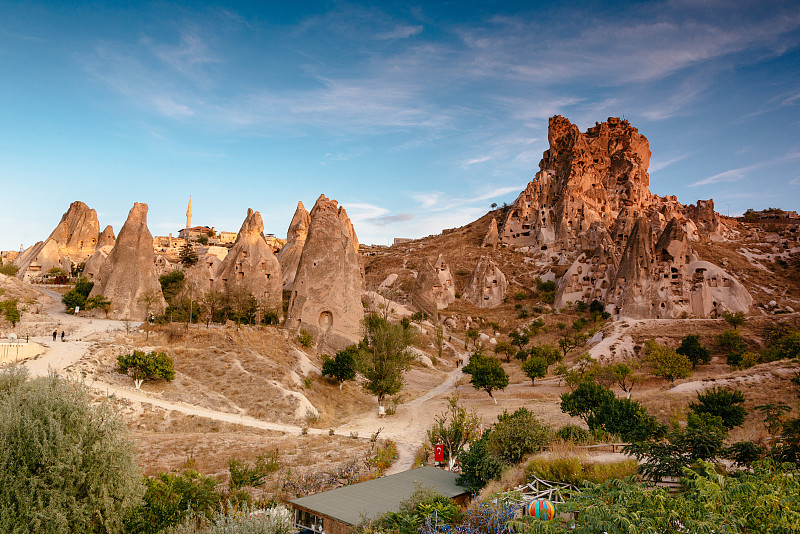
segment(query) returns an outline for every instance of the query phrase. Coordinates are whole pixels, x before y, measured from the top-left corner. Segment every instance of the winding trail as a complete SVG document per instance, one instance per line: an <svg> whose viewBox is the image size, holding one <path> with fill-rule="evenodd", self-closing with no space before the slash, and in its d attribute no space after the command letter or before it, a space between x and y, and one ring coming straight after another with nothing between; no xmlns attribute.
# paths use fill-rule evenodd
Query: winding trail
<svg viewBox="0 0 800 534"><path fill-rule="evenodd" d="M357 432L361 438L368 438L380 429L380 436L392 439L398 446L398 459L386 474L404 471L412 467L416 450L426 438L426 432L434 416L442 411L446 402L443 398L453 391L456 383L463 375L460 366L448 373L440 384L419 397L398 406L396 415L388 418L379 418L376 412L370 412L359 419L342 425L335 429L336 434L347 435ZM42 290L51 300L46 312L57 320L59 331L67 332L66 341L53 341L51 336L37 336L30 339L46 347L46 351L38 357L24 361L22 365L27 368L32 376L45 376L52 371L62 376L79 378L70 368L89 352L89 348L96 342L82 340L95 334L110 333L125 329L126 325L124 321L77 317L67 314L61 300L61 295L51 290ZM300 435L303 430L300 426L271 422L244 415L217 411L186 403L166 400L142 391L94 380L84 380L87 386L112 397L136 403L149 404L163 409L253 428L278 431ZM318 435L328 434L328 430L308 428L307 433ZM450 345L459 357L463 357L463 352Z"/></svg>

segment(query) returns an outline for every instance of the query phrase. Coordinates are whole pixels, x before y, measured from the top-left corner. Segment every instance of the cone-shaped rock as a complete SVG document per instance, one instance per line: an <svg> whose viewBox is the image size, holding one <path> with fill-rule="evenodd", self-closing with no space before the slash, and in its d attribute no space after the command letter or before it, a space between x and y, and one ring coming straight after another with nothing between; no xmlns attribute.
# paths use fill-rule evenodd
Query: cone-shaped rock
<svg viewBox="0 0 800 534"><path fill-rule="evenodd" d="M263 222L259 212L249 209L234 244L217 270L216 282L221 288L239 288L252 295L263 312L273 312L282 316L282 285L281 266L263 236Z"/></svg>
<svg viewBox="0 0 800 534"><path fill-rule="evenodd" d="M481 308L491 308L502 304L507 288L507 283L505 275L499 269L491 258L485 256L481 256L463 293L463 298L470 302L475 306Z"/></svg>
<svg viewBox="0 0 800 534"><path fill-rule="evenodd" d="M455 300L455 288L450 270L442 255L439 255L436 261L432 263L425 257L422 262L411 295L413 305L418 309L427 313L434 318L438 310L444 309Z"/></svg>
<svg viewBox="0 0 800 534"><path fill-rule="evenodd" d="M87 260L94 252L97 245L99 233L99 225L96 212L81 201L75 201L70 206L48 238L30 247L17 258L15 264L19 269L17 276L27 280L37 278L45 274L52 268L61 268L68 273L73 265Z"/></svg>
<svg viewBox="0 0 800 534"><path fill-rule="evenodd" d="M97 247L101 247L107 245L113 245L115 243L116 239L112 226L108 225L103 231L100 235L98 239Z"/></svg>
<svg viewBox="0 0 800 534"><path fill-rule="evenodd" d="M483 241L482 246L485 247L496 247L499 242L499 237L497 221L495 217L493 217L490 224L489 229Z"/></svg>
<svg viewBox="0 0 800 534"><path fill-rule="evenodd" d="M111 312L109 316L116 319L129 318L135 320L145 320L149 301L150 313L158 314L163 310L165 304L156 270L152 235L147 226L148 205L143 203L135 203L113 246L94 279L94 286L89 296L102 295L111 300Z"/></svg>
<svg viewBox="0 0 800 534"><path fill-rule="evenodd" d="M312 334L320 347L332 350L338 350L359 341L362 336L363 305L361 300L362 284L359 261L351 235L352 229L344 221L336 202L321 195L311 212L309 230L295 277L286 325L296 331L303 329Z"/></svg>
<svg viewBox="0 0 800 534"><path fill-rule="evenodd" d="M278 254L277 258L281 266L283 282L283 289L290 290L293 285L302 252L307 236L310 223L310 216L302 202L298 202L296 210L289 227L287 234L287 242Z"/></svg>

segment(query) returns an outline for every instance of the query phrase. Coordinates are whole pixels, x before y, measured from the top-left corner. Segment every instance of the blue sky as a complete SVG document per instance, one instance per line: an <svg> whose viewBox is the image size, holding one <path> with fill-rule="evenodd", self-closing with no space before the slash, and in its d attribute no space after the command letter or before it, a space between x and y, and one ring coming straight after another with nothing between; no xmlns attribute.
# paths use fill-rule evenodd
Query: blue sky
<svg viewBox="0 0 800 534"><path fill-rule="evenodd" d="M275 2L213 4L159 3L0 2L0 249L13 249L46 238L72 200L83 200L118 232L133 202L148 202L150 232L162 236L183 228L187 199L192 195L194 222L236 232L250 207L261 212L268 232L284 237L298 199L309 209L321 192L345 205L362 243L385 243L393 237L420 237L469 222L484 214L493 202L511 202L535 173L547 140L547 117L561 113L584 129L611 116L624 116L651 141L651 191L676 195L685 204L712 197L721 213L739 214L750 207L800 209L800 6L797 2L689 0L641 2L574 2L562 7L545 2L476 2L460 1L431 3Z"/></svg>

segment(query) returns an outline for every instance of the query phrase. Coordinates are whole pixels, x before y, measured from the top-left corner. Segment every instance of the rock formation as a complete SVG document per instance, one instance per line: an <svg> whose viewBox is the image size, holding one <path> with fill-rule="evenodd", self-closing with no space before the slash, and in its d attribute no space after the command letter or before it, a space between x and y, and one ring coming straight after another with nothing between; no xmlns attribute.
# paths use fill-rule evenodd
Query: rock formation
<svg viewBox="0 0 800 534"><path fill-rule="evenodd" d="M308 233L299 263L293 286L286 325L295 331L305 330L312 334L319 347L333 351L339 350L360 340L362 336L363 307L361 297L363 281L361 276L359 259L351 236L354 232L343 209L337 207L337 203L321 194L311 212Z"/></svg>
<svg viewBox="0 0 800 534"><path fill-rule="evenodd" d="M147 226L148 205L143 203L135 203L113 246L94 279L94 286L89 296L102 295L111 300L111 310L109 317L117 319L145 320L149 301L150 313L158 314L164 309L165 303L156 271L152 236Z"/></svg>
<svg viewBox="0 0 800 534"><path fill-rule="evenodd" d="M299 262L307 236L310 222L310 215L306 210L301 200L298 204L287 233L287 242L278 254L277 257L281 267L283 280L283 289L289 290L292 289Z"/></svg>
<svg viewBox="0 0 800 534"><path fill-rule="evenodd" d="M714 210L713 200L698 201L697 205L684 206L673 196L660 197L650 193L648 169L650 153L648 140L626 121L613 118L582 133L564 117L556 116L550 119L548 136L551 147L544 153L537 175L516 200L506 219L501 237L508 244L527 248L541 267L557 264L570 266L558 282L555 305L559 307L574 300L600 300L608 311L631 317L677 317L685 315L712 316L726 310L745 311L753 300L740 284L720 268L707 268L702 272L716 274L701 277L692 272L691 266L698 258L690 243L701 239L724 240L725 228Z"/></svg>
<svg viewBox="0 0 800 534"><path fill-rule="evenodd" d="M428 258L424 258L420 267L411 295L412 305L435 319L438 310L444 309L455 300L455 288L450 270L441 253L435 262L431 263Z"/></svg>
<svg viewBox="0 0 800 534"><path fill-rule="evenodd" d="M492 259L486 256L481 256L463 293L463 298L479 308L491 308L502 304L507 288L507 282L505 276L496 265Z"/></svg>
<svg viewBox="0 0 800 534"><path fill-rule="evenodd" d="M108 225L103 231L98 238L97 247L102 247L108 245L112 246L115 242L116 238L111 225Z"/></svg>
<svg viewBox="0 0 800 534"><path fill-rule="evenodd" d="M483 240L482 247L496 247L499 243L499 238L498 227L496 218L493 217L486 235Z"/></svg>
<svg viewBox="0 0 800 534"><path fill-rule="evenodd" d="M97 245L99 233L99 225L96 212L84 203L76 200L70 206L48 238L44 241L37 243L23 252L14 262L19 269L17 276L25 280L41 277L53 268L60 268L68 273L73 265L86 261L94 252Z"/></svg>
<svg viewBox="0 0 800 534"><path fill-rule="evenodd" d="M223 288L240 288L253 296L263 312L273 312L282 317L282 284L281 268L269 245L265 241L263 233L264 226L259 212L248 209L247 215L242 225L234 244L217 270L215 284Z"/></svg>

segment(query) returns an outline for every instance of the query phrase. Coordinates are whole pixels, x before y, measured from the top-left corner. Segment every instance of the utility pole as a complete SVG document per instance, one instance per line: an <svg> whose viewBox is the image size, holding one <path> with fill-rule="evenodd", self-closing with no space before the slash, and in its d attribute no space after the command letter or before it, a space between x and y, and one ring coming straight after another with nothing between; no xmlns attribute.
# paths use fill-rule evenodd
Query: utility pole
<svg viewBox="0 0 800 534"><path fill-rule="evenodd" d="M193 310L193 282L191 282L190 285L190 304L189 317L187 323L187 331L189 328L189 326L192 320Z"/></svg>

